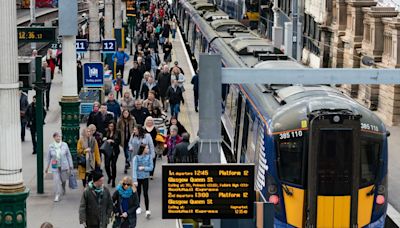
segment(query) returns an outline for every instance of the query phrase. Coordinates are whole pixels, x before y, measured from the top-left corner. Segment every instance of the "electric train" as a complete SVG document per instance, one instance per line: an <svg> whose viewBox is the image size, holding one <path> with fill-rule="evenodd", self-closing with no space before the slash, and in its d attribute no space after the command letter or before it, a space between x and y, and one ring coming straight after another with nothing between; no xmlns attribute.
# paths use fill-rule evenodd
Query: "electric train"
<svg viewBox="0 0 400 228"><path fill-rule="evenodd" d="M374 113L333 87L320 85L229 84L224 97L225 111L221 118L223 125L223 136L225 143L225 156L228 162L245 163L254 163L256 168L255 186L269 202L274 204L275 215L274 224L278 227L384 227L387 205L388 138L390 134L386 129L384 124ZM299 69L304 67L281 53L268 41L261 38L238 21L230 19L228 15L204 0L178 0L174 5L181 31L187 50L193 59L198 59L200 53L219 53L222 58L222 65L226 67L242 67L272 69Z"/></svg>

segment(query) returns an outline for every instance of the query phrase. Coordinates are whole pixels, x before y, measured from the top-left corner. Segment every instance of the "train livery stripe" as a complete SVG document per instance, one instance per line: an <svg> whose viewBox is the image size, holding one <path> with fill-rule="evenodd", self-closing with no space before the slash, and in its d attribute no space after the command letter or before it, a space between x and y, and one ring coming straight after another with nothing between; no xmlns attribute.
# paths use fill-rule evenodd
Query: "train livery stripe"
<svg viewBox="0 0 400 228"><path fill-rule="evenodd" d="M359 189L358 196L358 223L359 227L362 227L370 223L371 219L372 210L374 201L374 194L370 195L367 194L373 189L371 188L375 187L372 185L361 189Z"/></svg>
<svg viewBox="0 0 400 228"><path fill-rule="evenodd" d="M350 214L351 196L318 196L317 203L317 227L330 227L334 228L335 227L340 228L345 227L349 227L350 223Z"/></svg>
<svg viewBox="0 0 400 228"><path fill-rule="evenodd" d="M304 203L305 192L304 189L295 188L290 186L286 186L286 187L289 191L293 193L292 195L288 195L285 190L283 195L285 206L285 208L287 223L295 227L303 227L303 223Z"/></svg>

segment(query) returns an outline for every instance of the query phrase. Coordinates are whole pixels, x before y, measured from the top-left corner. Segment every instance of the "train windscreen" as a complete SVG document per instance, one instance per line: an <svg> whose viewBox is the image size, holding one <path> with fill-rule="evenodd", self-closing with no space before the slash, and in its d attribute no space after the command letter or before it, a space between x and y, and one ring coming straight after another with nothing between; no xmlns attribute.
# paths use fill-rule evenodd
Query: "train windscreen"
<svg viewBox="0 0 400 228"><path fill-rule="evenodd" d="M360 183L361 187L365 187L374 183L377 174L377 170L379 166L380 143L377 141L369 139L363 139L362 138L360 147L361 157L361 170Z"/></svg>
<svg viewBox="0 0 400 228"><path fill-rule="evenodd" d="M332 196L349 195L351 194L352 184L352 165L353 143L353 133L351 129L321 129L320 134L320 138L319 149L317 158L318 162L317 169L318 190L318 195Z"/></svg>
<svg viewBox="0 0 400 228"><path fill-rule="evenodd" d="M279 156L278 161L279 174L281 181L293 184L299 185L303 185L303 180L302 176L303 172L303 153L304 149L303 144L303 139L295 139L297 140L284 141L279 143Z"/></svg>

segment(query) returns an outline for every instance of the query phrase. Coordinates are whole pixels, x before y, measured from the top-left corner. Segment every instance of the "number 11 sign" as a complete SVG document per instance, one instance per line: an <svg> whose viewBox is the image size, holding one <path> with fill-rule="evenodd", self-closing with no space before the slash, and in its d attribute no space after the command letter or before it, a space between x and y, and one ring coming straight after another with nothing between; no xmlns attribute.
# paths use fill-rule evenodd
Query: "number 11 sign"
<svg viewBox="0 0 400 228"><path fill-rule="evenodd" d="M116 52L116 41L115 39L109 40L102 40L102 52L105 53L112 53Z"/></svg>
<svg viewBox="0 0 400 228"><path fill-rule="evenodd" d="M87 52L88 46L88 40L86 39L77 39L76 42L76 50L78 53L82 53Z"/></svg>

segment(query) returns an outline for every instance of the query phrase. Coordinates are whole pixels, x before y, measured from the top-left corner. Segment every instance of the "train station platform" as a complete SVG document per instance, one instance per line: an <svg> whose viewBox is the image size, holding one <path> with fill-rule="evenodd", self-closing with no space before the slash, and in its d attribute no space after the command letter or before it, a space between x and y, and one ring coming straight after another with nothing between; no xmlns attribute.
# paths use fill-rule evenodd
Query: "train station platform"
<svg viewBox="0 0 400 228"><path fill-rule="evenodd" d="M25 142L22 142L23 176L25 185L31 190L27 202L27 227L39 227L44 222L51 222L56 228L63 228L80 227L78 213L79 205L83 189L81 181L78 180L79 189L71 190L67 188L67 192L60 202L53 202L54 198L52 180L44 180L44 194L37 194L36 180L37 176L36 167L36 155L32 155L32 144L29 129L26 130ZM180 122L184 125L191 135L191 141L195 138L198 128L198 113L194 112L193 87L190 83L192 76L193 69L191 69L188 61L189 59L184 50L184 46L180 36L177 33L177 38L172 41L173 51L171 67L174 61L178 61L185 73L185 93L184 91L185 104L181 106L181 112L179 118ZM164 157L163 160L157 160L156 171L155 169L154 179L150 181L149 191L151 215L150 219L146 219L144 212L138 216L138 220L137 227L144 228L153 228L157 227L170 228L178 227L178 221L173 219L167 220L162 220L161 203L162 203L161 194L161 164L167 162ZM52 83L51 92L50 110L47 113L44 128L44 158L46 158L48 145L52 142L52 134L55 132L61 132L61 109L58 103L62 95L62 75L58 73L56 68L56 75ZM121 180L124 175L123 171L124 163L124 155L120 152L117 165L117 182ZM133 64L131 55L131 60L126 64L124 75L127 82L129 71ZM29 91L29 102L31 102L35 91ZM112 194L115 190L110 185L106 185ZM144 205L144 201L142 197L142 210L143 212ZM82 123L81 128L87 125ZM46 167L46 161L44 161L44 167ZM162 53L160 57L162 60ZM131 170L127 173L130 174Z"/></svg>
<svg viewBox="0 0 400 228"><path fill-rule="evenodd" d="M28 9L17 9L17 25L18 25L25 22L30 20L30 10ZM58 8L36 8L36 16L38 17L54 12L58 11Z"/></svg>

